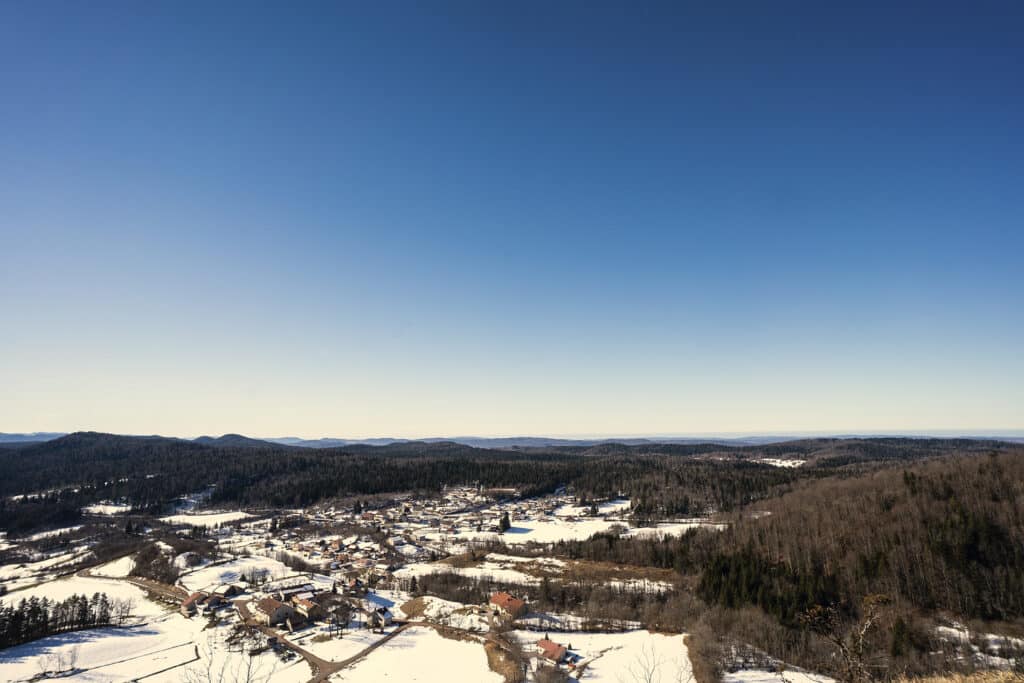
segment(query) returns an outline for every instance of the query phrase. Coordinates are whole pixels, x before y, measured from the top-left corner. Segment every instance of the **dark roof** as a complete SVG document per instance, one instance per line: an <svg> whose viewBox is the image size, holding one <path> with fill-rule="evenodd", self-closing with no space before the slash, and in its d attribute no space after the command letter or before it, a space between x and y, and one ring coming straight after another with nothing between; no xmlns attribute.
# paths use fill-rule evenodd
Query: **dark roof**
<svg viewBox="0 0 1024 683"><path fill-rule="evenodd" d="M280 608L286 606L285 604L271 597L267 597L258 601L257 605L257 609L265 614L270 615Z"/></svg>

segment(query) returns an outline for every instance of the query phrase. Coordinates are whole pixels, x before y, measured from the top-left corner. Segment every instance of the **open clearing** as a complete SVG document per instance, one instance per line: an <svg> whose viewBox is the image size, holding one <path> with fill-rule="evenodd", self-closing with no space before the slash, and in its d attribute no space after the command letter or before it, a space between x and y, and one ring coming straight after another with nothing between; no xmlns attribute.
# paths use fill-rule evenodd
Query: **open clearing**
<svg viewBox="0 0 1024 683"><path fill-rule="evenodd" d="M178 514L160 518L164 522L171 524L181 524L202 527L212 527L242 519L246 519L253 516L247 513L239 511L231 512L200 513L194 514Z"/></svg>
<svg viewBox="0 0 1024 683"><path fill-rule="evenodd" d="M483 644L445 638L429 627L413 627L407 629L391 640L381 646L352 667L332 676L331 681L340 682L365 683L381 681L403 681L413 683L450 683L454 681L472 681L476 683L503 683L504 677L490 670Z"/></svg>
<svg viewBox="0 0 1024 683"><path fill-rule="evenodd" d="M179 578L178 583L189 591L194 591L212 588L225 583L237 583L241 581L243 574L249 574L254 571L263 572L268 580L295 575L296 572L277 560L260 556L251 556L236 559L225 563L211 564L183 574Z"/></svg>
<svg viewBox="0 0 1024 683"><path fill-rule="evenodd" d="M568 647L571 654L578 658L577 669L584 670L580 680L595 683L619 683L633 680L674 682L690 680L692 669L682 635L664 635L640 630L620 633L564 633L550 634L555 641ZM536 651L535 642L545 634L529 631L516 631L515 635L527 653Z"/></svg>

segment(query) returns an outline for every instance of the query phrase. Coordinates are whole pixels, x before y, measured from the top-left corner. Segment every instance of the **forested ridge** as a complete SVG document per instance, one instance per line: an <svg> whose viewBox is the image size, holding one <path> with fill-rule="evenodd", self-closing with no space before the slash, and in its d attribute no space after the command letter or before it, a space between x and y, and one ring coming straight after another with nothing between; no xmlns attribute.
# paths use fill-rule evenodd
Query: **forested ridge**
<svg viewBox="0 0 1024 683"><path fill-rule="evenodd" d="M889 596L897 606L930 610L943 610L969 618L1010 619L1024 617L1024 450L983 456L941 458L907 467L890 467L850 477L799 481L779 497L767 498L735 517L726 530L659 539L598 535L586 541L556 543L555 552L566 557L670 569L701 577L699 592L706 601L731 607L758 606L787 623L794 623L797 613L812 604L836 603L853 615L861 598L874 593Z"/></svg>
<svg viewBox="0 0 1024 683"><path fill-rule="evenodd" d="M849 475L882 462L917 459L929 454L1014 448L1011 444L968 440L874 439L815 439L779 444L728 447L717 444L599 444L594 446L515 449L476 448L449 442L407 442L381 446L356 445L325 449L298 449L239 437L205 443L159 437L132 437L95 433L76 433L55 440L15 449L0 449L0 467L6 476L0 480L0 527L16 533L37 527L74 522L82 506L101 500L123 500L142 510L158 511L174 498L213 486L213 502L251 506L304 506L337 496L406 491L437 491L446 485L516 486L524 495L544 493L567 485L585 497L631 496L637 520L730 511L787 490L794 482L835 474ZM823 467L771 468L754 461L768 457L791 457L823 462Z"/></svg>
<svg viewBox="0 0 1024 683"><path fill-rule="evenodd" d="M721 556L723 563L741 565L750 557L796 576L835 577L835 593L849 604L867 594L884 594L901 604L947 611L973 618L1006 619L1024 616L1024 454L1009 454L941 459L908 468L889 468L851 479L825 479L762 503L768 517L742 520L723 534L720 545L743 550ZM737 600L727 581L718 586L706 585L709 598ZM736 585L747 601L757 602L756 594Z"/></svg>
<svg viewBox="0 0 1024 683"><path fill-rule="evenodd" d="M859 666L870 660L880 679L902 672L922 672L969 666L935 634L935 619L998 621L981 629L1024 629L1024 447L998 452L943 457L850 472L846 475L797 480L784 492L736 512L725 531L695 530L680 537L654 538L600 534L584 541L561 542L548 549L515 547L491 548L503 553L552 554L566 558L675 570L699 604L685 604L690 613L669 612L675 627L703 631L708 638L722 639L725 652L745 642L787 661L847 678L829 638L847 639L871 620Z"/></svg>

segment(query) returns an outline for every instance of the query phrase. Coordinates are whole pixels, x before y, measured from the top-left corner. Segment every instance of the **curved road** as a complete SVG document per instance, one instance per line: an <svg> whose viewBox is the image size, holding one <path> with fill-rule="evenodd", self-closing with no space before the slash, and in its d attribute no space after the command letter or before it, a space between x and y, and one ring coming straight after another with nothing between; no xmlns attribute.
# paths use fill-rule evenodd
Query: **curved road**
<svg viewBox="0 0 1024 683"><path fill-rule="evenodd" d="M233 603L238 611L244 623L248 626L259 630L266 635L275 637L285 647L299 654L310 666L313 672L313 676L308 683L324 683L333 674L355 663L365 657L377 648L407 628L411 624L401 623L398 627L355 655L339 662L327 660L317 656L287 639L284 634L275 628L257 623L248 606L249 600L238 600Z"/></svg>

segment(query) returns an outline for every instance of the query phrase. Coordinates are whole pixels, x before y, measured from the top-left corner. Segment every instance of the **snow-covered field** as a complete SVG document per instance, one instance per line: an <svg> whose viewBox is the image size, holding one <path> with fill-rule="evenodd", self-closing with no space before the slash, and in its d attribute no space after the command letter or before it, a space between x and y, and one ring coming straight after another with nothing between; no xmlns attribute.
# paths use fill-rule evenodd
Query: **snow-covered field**
<svg viewBox="0 0 1024 683"><path fill-rule="evenodd" d="M278 561L270 558L259 556L251 556L239 558L225 563L208 565L190 572L184 573L180 576L178 583L189 591L194 591L211 588L226 583L236 583L240 581L243 574L248 574L254 571L266 572L266 578L270 580L287 576L295 575L295 571Z"/></svg>
<svg viewBox="0 0 1024 683"><path fill-rule="evenodd" d="M177 613L148 600L142 590L124 581L106 578L76 576L50 582L7 595L4 599L15 601L34 595L59 601L73 594L104 592L113 598L133 600L135 606L133 623L123 628L108 627L53 636L0 651L0 681L27 681L46 670L64 670L73 664L77 672L60 680L117 683L141 679L158 683L179 683L186 679L186 669L225 671L232 676L252 663L259 673L277 683L304 683L312 675L309 667L301 658L284 664L270 651L251 659L243 649L229 649L224 642L231 626L208 628L206 619L186 619ZM106 564L102 569L112 574L126 571L129 557Z"/></svg>
<svg viewBox="0 0 1024 683"><path fill-rule="evenodd" d="M503 534L492 532L472 532L456 534L446 534L441 532L427 533L426 538L431 541L445 543L451 546L464 545L473 542L500 541L509 545L525 544L530 542L545 544L561 541L585 540L596 534L610 531L615 526L625 526L623 522L594 518L571 519L555 516L550 518L523 520L513 520L511 528ZM629 529L624 533L629 536L670 535L680 535L693 528L703 528L722 529L725 525L712 523L699 519L693 519L659 524L653 527L644 527Z"/></svg>
<svg viewBox="0 0 1024 683"><path fill-rule="evenodd" d="M73 595L92 595L98 592L105 593L112 599L130 600L135 604L134 615L141 617L162 615L165 611L162 607L148 600L143 590L131 584L121 580L88 576L70 576L8 593L0 599L4 603L15 604L23 598L27 599L33 596L40 598L47 598L53 601L62 601Z"/></svg>
<svg viewBox="0 0 1024 683"><path fill-rule="evenodd" d="M540 585L544 576L564 578L563 569L571 576L576 564L553 558L539 557L535 558L514 556L496 553L490 553L477 565L470 567L456 567L443 561L431 563L412 563L398 570L393 574L398 580L435 574L456 574L470 578L526 586ZM607 585L647 592L663 592L672 589L672 584L662 581L631 577L628 571L623 571L620 578L614 575L606 578Z"/></svg>
<svg viewBox="0 0 1024 683"><path fill-rule="evenodd" d="M396 571L393 576L400 579L423 576L438 573L451 573L477 579L490 579L497 582L509 583L523 585L537 585L542 581L539 577L530 575L494 561L487 560L475 567L458 568L444 563L428 563L410 564Z"/></svg>
<svg viewBox="0 0 1024 683"><path fill-rule="evenodd" d="M724 672L722 678L722 683L834 683L834 679L821 675L791 669L787 669L782 673L775 671L744 669L733 672Z"/></svg>
<svg viewBox="0 0 1024 683"><path fill-rule="evenodd" d="M192 659L194 648L184 644L191 643L191 636L178 633L168 625L168 619L174 617L184 623L184 619L147 600L143 590L123 581L102 578L73 576L53 581L8 594L3 600L14 603L32 596L62 601L74 594L91 595L100 591L115 599L129 599L134 605L132 624L123 628L112 627L58 635L0 651L0 680L17 681L27 680L45 670L65 669L72 660L78 669L90 669L66 680L83 681L120 681L135 678L145 671L155 671ZM118 561L105 566L115 572L122 568Z"/></svg>
<svg viewBox="0 0 1024 683"><path fill-rule="evenodd" d="M131 511L131 505L106 502L83 507L81 511L87 514L102 515L113 515L122 514Z"/></svg>
<svg viewBox="0 0 1024 683"><path fill-rule="evenodd" d="M82 528L82 525L75 525L41 532L25 537L25 540L30 541L36 541L51 537L59 536L59 535L72 532Z"/></svg>
<svg viewBox="0 0 1024 683"><path fill-rule="evenodd" d="M512 527L500 536L501 540L510 545L532 542L543 543L552 543L562 540L584 540L596 534L609 530L615 523L597 519L591 520L567 521L560 519L547 520L514 521ZM497 538L498 534L488 533L466 535L480 537L474 540L487 540Z"/></svg>
<svg viewBox="0 0 1024 683"><path fill-rule="evenodd" d="M585 669L580 680L595 683L617 683L636 680L675 683L690 680L692 669L682 635L663 635L642 630L617 633L566 633L550 634L553 640L568 647L571 654L578 657L577 668ZM536 651L536 642L545 634L531 631L516 631L515 635L522 645L525 652L531 653Z"/></svg>
<svg viewBox="0 0 1024 683"><path fill-rule="evenodd" d="M184 664L192 659L195 651L190 634L176 633L167 627L167 617L161 621L131 628L104 628L57 635L0 651L0 681L27 681L44 670L57 671L73 667L88 670L63 680L88 681L125 681L178 664Z"/></svg>
<svg viewBox="0 0 1024 683"><path fill-rule="evenodd" d="M200 527L214 527L226 523L242 519L246 519L253 516L247 513L239 511L231 512L200 513L194 514L178 514L160 518L162 521L171 524L182 524Z"/></svg>
<svg viewBox="0 0 1024 683"><path fill-rule="evenodd" d="M119 578L128 576L135 565L134 559L130 556L126 556L92 569L91 573L96 576L104 577Z"/></svg>
<svg viewBox="0 0 1024 683"><path fill-rule="evenodd" d="M793 468L799 467L804 464L807 460L797 459L762 458L754 461L756 462L769 465L774 467Z"/></svg>
<svg viewBox="0 0 1024 683"><path fill-rule="evenodd" d="M626 535L635 537L668 536L678 536L682 535L691 529L702 528L716 530L724 530L728 524L720 523L714 523L701 519L693 519L691 520L682 520L671 522L659 523L652 527L641 527L631 528Z"/></svg>
<svg viewBox="0 0 1024 683"><path fill-rule="evenodd" d="M58 554L32 562L19 565L10 564L0 566L0 580L10 592L52 579L54 575L62 572L66 573L76 563L90 556L92 551L87 548L80 548L69 552Z"/></svg>
<svg viewBox="0 0 1024 683"><path fill-rule="evenodd" d="M618 513L622 513L628 511L630 507L630 501L627 499L618 499L611 501L607 501L597 504L598 514L601 515ZM590 506L580 506L566 505L560 507L554 512L555 516L563 517L570 516L585 516L590 514Z"/></svg>
<svg viewBox="0 0 1024 683"><path fill-rule="evenodd" d="M315 655L329 661L342 661L357 654L382 638L397 627L387 628L383 634L360 628L351 628L345 631L341 638L331 637L327 640L323 640L324 636L329 636L328 628L324 626L316 628L306 629L296 636L289 636L288 640L311 652Z"/></svg>
<svg viewBox="0 0 1024 683"><path fill-rule="evenodd" d="M229 681L237 673L244 672L251 660L246 652L229 649L224 642L229 627L205 629L206 621L199 619L189 620L172 611L152 617L142 624L126 628L104 628L54 636L0 651L0 681L26 681L40 673L41 668L53 670L65 668L72 658L79 673L59 680L117 683L142 679L158 683L180 683L187 678L187 670L227 672ZM284 664L273 653L267 652L252 659L252 666L262 679L289 683L303 683L311 677L310 667L300 659ZM57 661L63 661L65 666L58 666Z"/></svg>
<svg viewBox="0 0 1024 683"><path fill-rule="evenodd" d="M331 677L330 681L360 683L390 681L416 683L449 683L453 681L472 681L476 683L502 683L503 677L489 669L485 651L480 643L455 640L444 638L428 627L411 627L379 647L363 660Z"/></svg>

